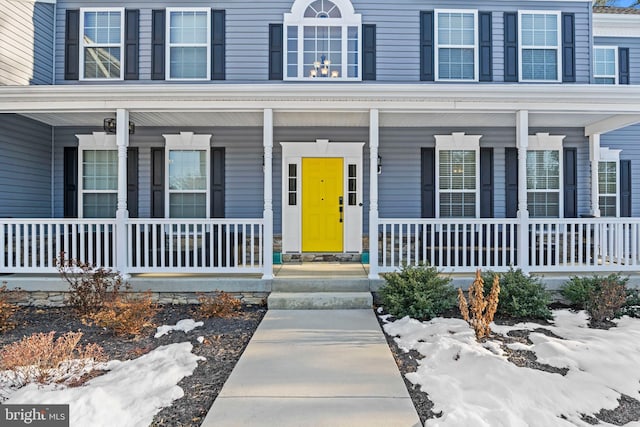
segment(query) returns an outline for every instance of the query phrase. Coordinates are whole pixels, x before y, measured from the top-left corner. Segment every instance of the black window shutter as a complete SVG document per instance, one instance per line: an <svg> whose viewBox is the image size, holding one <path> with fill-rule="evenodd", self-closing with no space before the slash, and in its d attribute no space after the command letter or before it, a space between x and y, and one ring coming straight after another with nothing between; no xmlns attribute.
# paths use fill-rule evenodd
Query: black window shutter
<svg viewBox="0 0 640 427"><path fill-rule="evenodd" d="M165 80L165 30L165 10L153 10L152 12L151 59L152 64L151 71L151 80Z"/></svg>
<svg viewBox="0 0 640 427"><path fill-rule="evenodd" d="M78 149L75 147L64 147L63 176L63 214L65 218L78 218Z"/></svg>
<svg viewBox="0 0 640 427"><path fill-rule="evenodd" d="M572 13L562 13L561 20L562 18L562 82L576 82L575 52L575 15Z"/></svg>
<svg viewBox="0 0 640 427"><path fill-rule="evenodd" d="M626 85L630 84L630 75L629 52L629 48L618 48L619 74L619 78L618 80L619 84L626 84Z"/></svg>
<svg viewBox="0 0 640 427"><path fill-rule="evenodd" d="M518 82L518 14L515 12L505 12L504 15L504 62L504 82Z"/></svg>
<svg viewBox="0 0 640 427"><path fill-rule="evenodd" d="M283 24L269 24L269 80L283 80Z"/></svg>
<svg viewBox="0 0 640 427"><path fill-rule="evenodd" d="M155 147L151 149L151 218L164 218L165 204L165 174L165 149L161 147Z"/></svg>
<svg viewBox="0 0 640 427"><path fill-rule="evenodd" d="M564 162L564 175L563 179L564 199L564 218L577 218L577 153L576 148L564 148L563 154Z"/></svg>
<svg viewBox="0 0 640 427"><path fill-rule="evenodd" d="M493 148L480 148L480 218L492 218L494 215L494 205L493 201L494 185L493 162Z"/></svg>
<svg viewBox="0 0 640 427"><path fill-rule="evenodd" d="M136 218L139 216L138 211L138 147L129 147L127 151L127 206L130 218Z"/></svg>
<svg viewBox="0 0 640 427"><path fill-rule="evenodd" d="M420 11L420 81L434 81L434 11Z"/></svg>
<svg viewBox="0 0 640 427"><path fill-rule="evenodd" d="M435 184L435 171L436 167L435 162L435 148L421 148L421 216L424 218L435 218L436 201L435 198L436 193Z"/></svg>
<svg viewBox="0 0 640 427"><path fill-rule="evenodd" d="M631 161L629 160L620 160L620 217L632 217L632 204Z"/></svg>
<svg viewBox="0 0 640 427"><path fill-rule="evenodd" d="M226 31L225 26L225 10L211 10L211 61L211 80L225 80L225 35Z"/></svg>
<svg viewBox="0 0 640 427"><path fill-rule="evenodd" d="M212 218L225 218L225 147L211 147L211 173L211 203L210 212Z"/></svg>
<svg viewBox="0 0 640 427"><path fill-rule="evenodd" d="M362 80L376 80L376 24L363 24L362 29Z"/></svg>
<svg viewBox="0 0 640 427"><path fill-rule="evenodd" d="M507 147L505 150L505 186L506 184L505 192L505 217L509 218L513 218L517 217L518 207L518 152L517 148L511 147Z"/></svg>
<svg viewBox="0 0 640 427"><path fill-rule="evenodd" d="M65 77L66 80L79 80L79 44L80 30L79 26L80 10L66 10L65 23L65 57L64 61Z"/></svg>
<svg viewBox="0 0 640 427"><path fill-rule="evenodd" d="M492 12L478 12L479 28L479 81L493 81L492 68Z"/></svg>
<svg viewBox="0 0 640 427"><path fill-rule="evenodd" d="M124 65L125 69L124 76L124 80L138 80L139 76L139 10L128 10L125 11L125 42Z"/></svg>

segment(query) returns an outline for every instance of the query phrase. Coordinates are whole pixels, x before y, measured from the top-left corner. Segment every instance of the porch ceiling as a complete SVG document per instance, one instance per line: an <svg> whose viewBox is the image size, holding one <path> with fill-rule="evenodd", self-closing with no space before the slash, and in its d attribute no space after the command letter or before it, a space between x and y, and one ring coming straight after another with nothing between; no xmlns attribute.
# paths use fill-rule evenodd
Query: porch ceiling
<svg viewBox="0 0 640 427"><path fill-rule="evenodd" d="M599 85L544 85L495 85L353 84L291 85L285 83L253 84L228 84L221 85L153 85L0 87L0 113L17 113L54 126L84 126L101 127L104 117L113 117L117 108L129 109L132 119L138 127L155 126L189 127L208 126L262 126L263 109L274 110L274 126L349 126L366 127L369 123L368 111L373 108L380 111L380 125L384 127L443 126L453 127L472 126L515 126L515 111L529 111L529 127L584 127L586 133L603 133L640 121L640 86L620 87L603 87Z"/></svg>
<svg viewBox="0 0 640 427"><path fill-rule="evenodd" d="M408 111L393 111L389 112L382 110L380 114L380 127L515 127L515 114L511 112L473 112L445 111L437 113L419 113ZM193 112L189 111L161 112L134 112L129 115L137 127L212 127L263 126L263 116L261 112L218 111L214 112ZM309 127L315 126L346 127L369 127L369 115L365 112L334 112L328 111L306 112L274 111L274 127L292 127L296 126ZM540 113L530 112L529 119L529 127L577 127L581 128L609 122L616 118L625 122L635 120L635 115L618 115L590 113ZM99 113L95 112L82 113L74 112L47 112L45 113L22 113L23 116L54 126L73 126L102 127L103 119L116 117L112 112Z"/></svg>

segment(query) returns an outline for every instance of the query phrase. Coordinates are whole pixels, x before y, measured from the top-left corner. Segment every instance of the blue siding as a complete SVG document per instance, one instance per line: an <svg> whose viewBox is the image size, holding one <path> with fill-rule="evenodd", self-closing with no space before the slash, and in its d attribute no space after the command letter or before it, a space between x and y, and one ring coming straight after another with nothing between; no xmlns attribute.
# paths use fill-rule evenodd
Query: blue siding
<svg viewBox="0 0 640 427"><path fill-rule="evenodd" d="M632 194L632 216L636 217L640 215L640 124L631 126L605 134L601 135L601 147L607 147L613 149L618 149L622 150L620 154L620 160L631 160Z"/></svg>
<svg viewBox="0 0 640 427"><path fill-rule="evenodd" d="M2 31L2 39L0 45L0 85L26 85L51 84L53 80L53 41L54 5L36 2L30 2L19 0L4 0L0 9L0 27Z"/></svg>
<svg viewBox="0 0 640 427"><path fill-rule="evenodd" d="M480 141L480 147L494 147L494 217L505 217L505 147L515 147L515 128L381 128L380 133L380 154L383 159L383 171L379 178L380 205L379 207L380 217L392 218L413 217L420 217L420 147L435 147L435 135L447 135L453 132L464 132L470 135L483 135ZM538 129L532 128L529 133L547 132L553 135L566 135L563 146L577 148L578 160L578 214L585 214L589 212L590 196L590 183L588 149L588 141L582 129L574 128L570 129L562 128Z"/></svg>
<svg viewBox="0 0 640 427"><path fill-rule="evenodd" d="M412 0L352 0L355 10L362 15L362 23L377 25L377 80L391 82L419 82L419 11L440 8L469 8L469 2L458 0L437 1L426 4L419 4ZM226 10L227 39L226 52L226 76L228 81L268 81L268 23L282 23L284 14L290 11L293 0L276 0L258 3L248 0L222 0L214 3L202 0L189 1L189 7L212 7ZM494 61L494 81L502 81L503 67L503 12L521 9L533 10L555 10L576 13L576 67L578 83L589 83L590 73L590 14L591 2L489 0L472 5L480 11L493 11ZM92 7L113 7L120 6L140 9L140 80L150 82L150 37L151 11L148 3L139 1L125 2L113 2L100 0L91 2ZM64 80L63 60L64 44L64 13L67 8L79 8L87 5L87 1L59 0L57 10L56 83L78 84ZM156 2L153 7L180 6L180 2Z"/></svg>
<svg viewBox="0 0 640 427"><path fill-rule="evenodd" d="M41 123L13 114L0 114L0 171L0 217L14 217L18 218L31 217L51 217L51 127Z"/></svg>
<svg viewBox="0 0 640 427"><path fill-rule="evenodd" d="M631 84L640 84L640 38L624 37L594 37L594 46L616 46L629 48L630 83Z"/></svg>

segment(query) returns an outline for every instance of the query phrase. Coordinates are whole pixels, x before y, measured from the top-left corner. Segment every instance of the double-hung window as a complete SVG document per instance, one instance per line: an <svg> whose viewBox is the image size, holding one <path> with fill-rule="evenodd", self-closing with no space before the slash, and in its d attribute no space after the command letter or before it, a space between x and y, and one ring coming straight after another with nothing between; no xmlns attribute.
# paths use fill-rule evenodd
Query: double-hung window
<svg viewBox="0 0 640 427"><path fill-rule="evenodd" d="M526 161L527 191L528 210L531 217L559 217L560 213L560 150L528 150Z"/></svg>
<svg viewBox="0 0 640 427"><path fill-rule="evenodd" d="M168 79L175 80L210 80L211 64L210 55L211 33L210 29L211 15L211 10L206 8L167 8L166 30L168 37L168 42L166 46L166 68L168 72Z"/></svg>
<svg viewBox="0 0 640 427"><path fill-rule="evenodd" d="M176 135L164 135L166 152L166 186L168 195L166 199L165 212L171 218L207 218L211 215L209 211L210 199L210 143L211 135L195 135L189 131Z"/></svg>
<svg viewBox="0 0 640 427"><path fill-rule="evenodd" d="M477 44L478 36L477 32L478 26L477 10L436 10L435 28L436 40L435 58L437 66L436 80L447 80L478 81L478 51Z"/></svg>
<svg viewBox="0 0 640 427"><path fill-rule="evenodd" d="M598 46L593 48L593 61L594 83L599 84L618 84L618 62L617 64L618 52L616 46Z"/></svg>
<svg viewBox="0 0 640 427"><path fill-rule="evenodd" d="M437 165L436 182L438 207L437 216L441 218L474 218L479 216L479 145L480 135L465 135L461 133L454 133L450 135L435 135L436 143L436 159Z"/></svg>
<svg viewBox="0 0 640 427"><path fill-rule="evenodd" d="M315 79L319 81L342 80L361 80L361 16L354 13L353 7L348 0L316 0L311 2L302 0L297 0L293 5L291 13L284 14L284 40L286 49L285 62L285 80L306 80Z"/></svg>
<svg viewBox="0 0 640 427"><path fill-rule="evenodd" d="M519 20L520 35L519 39L520 59L520 81L547 81L560 82L561 58L560 52L561 42L560 20L561 16L560 12L519 11Z"/></svg>
<svg viewBox="0 0 640 427"><path fill-rule="evenodd" d="M615 217L619 216L618 203L618 184L619 156L620 150L615 150L604 147L599 149L598 176L598 205L601 217Z"/></svg>
<svg viewBox="0 0 640 427"><path fill-rule="evenodd" d="M82 69L81 76L82 80L105 79L113 79L117 80L123 78L122 63L124 32L124 8L82 8L80 15L81 38L80 43L80 61Z"/></svg>

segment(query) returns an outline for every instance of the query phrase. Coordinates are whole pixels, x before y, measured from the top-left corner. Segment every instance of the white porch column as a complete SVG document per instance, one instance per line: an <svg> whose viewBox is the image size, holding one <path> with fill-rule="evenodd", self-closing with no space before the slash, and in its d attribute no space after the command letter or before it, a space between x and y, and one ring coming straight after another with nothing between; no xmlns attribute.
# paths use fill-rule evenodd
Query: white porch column
<svg viewBox="0 0 640 427"><path fill-rule="evenodd" d="M264 247L263 251L264 261L262 278L268 280L273 279L273 190L272 186L273 136L273 109L265 109L263 115L263 135L264 157L264 209L263 213L264 225Z"/></svg>
<svg viewBox="0 0 640 427"><path fill-rule="evenodd" d="M370 157L369 165L370 179L369 226L369 279L379 279L378 268L378 221L379 217L378 208L378 167L379 127L379 109L370 109L369 141Z"/></svg>
<svg viewBox="0 0 640 427"><path fill-rule="evenodd" d="M529 254L529 217L527 195L527 184L526 161L527 155L529 126L528 121L528 111L522 110L516 112L516 143L518 150L518 210L517 214L519 219L518 236L518 260L517 258L518 266L525 274L529 269L529 264L528 260Z"/></svg>
<svg viewBox="0 0 640 427"><path fill-rule="evenodd" d="M598 171L600 155L600 134L593 134L589 136L589 150L591 169L591 204L590 213L595 217L600 217L601 213L600 212L598 198Z"/></svg>
<svg viewBox="0 0 640 427"><path fill-rule="evenodd" d="M117 199L116 222L116 269L125 277L127 277L128 244L127 231L128 214L127 205L127 149L129 145L129 114L128 110L122 109L116 109L116 141L118 153L118 186Z"/></svg>

